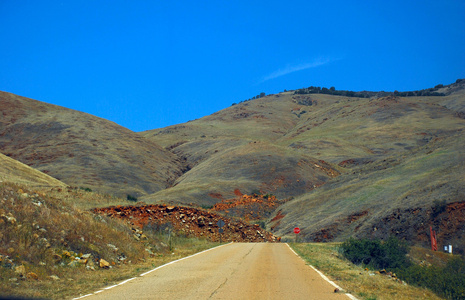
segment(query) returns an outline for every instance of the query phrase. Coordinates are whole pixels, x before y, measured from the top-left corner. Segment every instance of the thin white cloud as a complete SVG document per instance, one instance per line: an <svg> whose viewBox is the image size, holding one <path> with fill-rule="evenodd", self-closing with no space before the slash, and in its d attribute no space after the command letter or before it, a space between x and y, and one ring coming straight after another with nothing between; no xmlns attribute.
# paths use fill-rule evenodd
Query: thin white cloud
<svg viewBox="0 0 465 300"><path fill-rule="evenodd" d="M317 67L331 62L334 61L328 58L318 58L318 59L314 61L309 63L305 63L297 65L288 65L284 68L273 72L263 78L260 82L260 83L286 75L292 73L303 70Z"/></svg>

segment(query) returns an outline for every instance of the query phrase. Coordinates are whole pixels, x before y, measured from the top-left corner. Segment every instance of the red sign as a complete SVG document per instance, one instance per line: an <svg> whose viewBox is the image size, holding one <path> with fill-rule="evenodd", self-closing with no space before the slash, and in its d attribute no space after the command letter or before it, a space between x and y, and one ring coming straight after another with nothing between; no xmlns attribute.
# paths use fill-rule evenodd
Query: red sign
<svg viewBox="0 0 465 300"><path fill-rule="evenodd" d="M294 233L296 234L300 233L300 228L299 227L295 227L294 229Z"/></svg>

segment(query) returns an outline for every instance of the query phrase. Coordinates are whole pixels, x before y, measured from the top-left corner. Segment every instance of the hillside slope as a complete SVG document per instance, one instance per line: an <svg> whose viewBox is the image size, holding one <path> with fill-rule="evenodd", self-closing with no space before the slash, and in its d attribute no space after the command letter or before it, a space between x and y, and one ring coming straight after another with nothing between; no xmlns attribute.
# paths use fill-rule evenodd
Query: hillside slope
<svg viewBox="0 0 465 300"><path fill-rule="evenodd" d="M67 185L62 182L50 176L28 166L22 163L4 155L0 153L0 182L11 182L19 184L22 184L33 187L64 187Z"/></svg>
<svg viewBox="0 0 465 300"><path fill-rule="evenodd" d="M465 147L464 128L465 95L462 82L461 87L445 97L388 97L376 99L362 99L346 101L343 107L334 106L328 118L329 123L296 136L294 143L310 152L318 151L326 156L326 160L336 163L345 169L340 176L319 189L308 193L282 206L280 212L270 224L275 234L291 236L292 228L299 226L303 228L301 236L307 241L326 241L341 240L353 235L361 237L386 237L392 234L427 244L429 227L433 225L442 244L453 243L463 249L465 209L456 203L462 203L465 199Z"/></svg>
<svg viewBox="0 0 465 300"><path fill-rule="evenodd" d="M280 207L279 217L270 223L274 234L291 236L292 227L299 226L303 228L301 235L308 241L340 241L350 236L386 238L393 234L406 239L429 243L429 226L433 226L438 232L439 239L444 245L448 243L463 246L464 234L465 206L456 204L465 203L465 167L463 130L459 130L454 135L436 138L426 145L415 149L414 153L410 152L360 165L347 166L348 172L314 191L297 198Z"/></svg>
<svg viewBox="0 0 465 300"><path fill-rule="evenodd" d="M84 113L15 95L10 93L0 92L0 152L54 177L69 185L87 187L97 191L118 195L141 195L155 192L170 186L171 182L181 174L182 166L176 156L131 131L112 122Z"/></svg>
<svg viewBox="0 0 465 300"><path fill-rule="evenodd" d="M178 179L173 187L145 197L147 201L163 201L213 203L222 198L233 198L235 187L244 193L259 189L276 195L281 199L295 197L278 210L269 226L275 234L290 237L293 226L301 226L304 240L338 240L354 234L368 236L378 224L398 210L416 208L431 209L435 202L444 200L448 203L464 201L464 143L465 81L458 81L439 90L444 96L399 97L389 93L382 97L361 98L322 94L296 94L290 91L238 104L201 119L157 130L140 133L184 158L191 169ZM393 223L377 233L381 236L389 234L394 226L401 229L402 225ZM406 237L413 238L418 233L411 231ZM416 221L410 218L406 225Z"/></svg>
<svg viewBox="0 0 465 300"><path fill-rule="evenodd" d="M299 109L303 106L294 102L291 93L283 95L271 96L241 104L236 105L201 119L161 129L142 132L143 136L165 147L186 160L189 171L177 179L173 187L142 198L148 202L169 202L213 204L222 199L235 197L234 190L239 189L243 194L258 191L274 194L282 199L297 196L322 185L332 178L339 175L338 166L332 165L320 159L316 155L291 147L280 140L301 122Z"/></svg>

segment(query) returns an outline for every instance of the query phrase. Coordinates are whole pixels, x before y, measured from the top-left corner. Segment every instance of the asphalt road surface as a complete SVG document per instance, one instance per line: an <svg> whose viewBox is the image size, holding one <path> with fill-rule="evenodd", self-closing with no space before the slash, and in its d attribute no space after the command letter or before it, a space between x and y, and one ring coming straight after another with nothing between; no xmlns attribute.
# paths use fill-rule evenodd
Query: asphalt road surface
<svg viewBox="0 0 465 300"><path fill-rule="evenodd" d="M335 287L325 280L292 251L285 243L232 243L162 267L119 285L95 293L84 298L89 300L104 299L326 299L349 299L344 293L334 293Z"/></svg>

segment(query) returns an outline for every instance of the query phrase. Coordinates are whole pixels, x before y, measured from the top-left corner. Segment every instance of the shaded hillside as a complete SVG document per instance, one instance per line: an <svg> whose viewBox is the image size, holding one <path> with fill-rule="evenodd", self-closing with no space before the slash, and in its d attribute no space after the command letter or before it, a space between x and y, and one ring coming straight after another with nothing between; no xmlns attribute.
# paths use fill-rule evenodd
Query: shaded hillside
<svg viewBox="0 0 465 300"><path fill-rule="evenodd" d="M28 186L35 187L55 187L59 186L64 187L67 186L62 182L50 176L28 166L20 162L6 156L0 153L0 182L11 182L20 184L24 184Z"/></svg>
<svg viewBox="0 0 465 300"><path fill-rule="evenodd" d="M64 182L69 185L86 187L99 191L122 195L130 194L135 195L141 195L158 191L167 187L181 174L181 164L174 155L129 130L109 121L84 113L45 103L0 91L0 152L52 176Z"/></svg>
<svg viewBox="0 0 465 300"><path fill-rule="evenodd" d="M445 200L449 203L463 200L464 173L463 169L465 143L463 138L465 103L465 82L460 80L453 84L435 89L446 96L399 97L394 95L383 97L360 98L323 94L296 94L289 92L272 95L238 104L201 119L161 129L140 133L184 158L191 169L178 179L174 187L146 197L147 201L214 203L224 199L234 198L233 191L237 188L246 193L254 189L277 195L279 199L296 198L283 206L277 220L269 224L277 235L291 236L292 228L297 225L303 228L303 239L311 240L329 227L338 225L331 239L339 239L352 235L359 222L352 222L350 227L344 220L355 218L364 223L357 228L357 234L367 235L372 225L390 215L397 209L432 206L434 201Z"/></svg>

